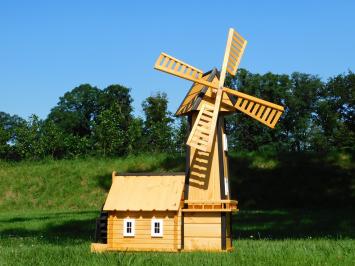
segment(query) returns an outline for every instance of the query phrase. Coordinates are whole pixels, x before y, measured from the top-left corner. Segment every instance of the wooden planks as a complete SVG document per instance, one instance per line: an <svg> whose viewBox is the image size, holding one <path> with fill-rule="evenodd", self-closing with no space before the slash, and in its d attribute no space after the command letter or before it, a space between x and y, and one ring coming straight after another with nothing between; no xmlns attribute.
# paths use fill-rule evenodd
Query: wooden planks
<svg viewBox="0 0 355 266"><path fill-rule="evenodd" d="M245 49L247 42L245 39L232 28L229 29L229 30L227 42L224 57L222 66L221 71L220 79L219 83L219 87L223 87L226 73L227 70L231 75L235 75L239 65L240 61Z"/></svg>
<svg viewBox="0 0 355 266"><path fill-rule="evenodd" d="M115 176L108 195L103 209L109 211L115 210L122 211L130 210L131 211L150 211L159 210L164 211L168 210L177 211L180 207L180 201L183 189L184 187L185 175L183 172L182 174L162 176L164 175L129 175Z"/></svg>
<svg viewBox="0 0 355 266"><path fill-rule="evenodd" d="M283 106L276 105L266 101L247 95L245 98L246 94L238 93L238 99L234 107L238 110L246 114L260 122L271 128L274 128L284 110ZM231 93L237 96L234 90L228 89L228 93Z"/></svg>
<svg viewBox="0 0 355 266"><path fill-rule="evenodd" d="M211 137L212 139L214 135L211 135L211 130L214 108L212 105L207 104L203 104L188 138L187 143L189 146L193 147L202 151L208 152L212 149L209 145L210 141L212 143Z"/></svg>
<svg viewBox="0 0 355 266"><path fill-rule="evenodd" d="M188 200L220 200L219 172L218 155L218 142L214 141L212 147L211 152L205 152L197 149L193 147L190 147L190 159L189 163L190 165L189 186L188 191L189 189ZM192 124L195 125L198 116L195 112L192 116ZM215 141L216 140L217 130L213 137Z"/></svg>
<svg viewBox="0 0 355 266"><path fill-rule="evenodd" d="M190 146L205 152L211 152L213 142L216 129L218 116L223 93L222 89L218 89L214 106L207 104L203 104L187 141L187 144Z"/></svg>
<svg viewBox="0 0 355 266"><path fill-rule="evenodd" d="M217 251L221 250L221 213L185 213L184 228L184 250L190 251L195 250L212 250Z"/></svg>
<svg viewBox="0 0 355 266"><path fill-rule="evenodd" d="M238 97L237 103L235 106L235 108L242 112L247 114L255 119L271 128L274 128L284 110L282 106L278 105L244 93L225 87L223 87L223 92L229 93ZM159 58L164 58L164 54L163 57L159 57L158 60L161 64L156 64L155 68L162 71L184 78L203 85L217 90L219 89L219 85L215 83L210 82L199 77L187 74L183 71L175 71L168 67L163 63L159 61ZM256 106L258 105L260 109L257 109L264 111L265 108L270 107L273 115L271 116L267 115L263 118L264 112L253 113L254 108L247 109L249 101L251 102ZM202 146L201 149L206 151L209 149ZM216 98L216 103L220 104L220 102ZM208 144L207 147L210 148ZM243 101L247 100L247 102ZM237 104L240 103L241 105ZM275 112L272 111L275 110Z"/></svg>
<svg viewBox="0 0 355 266"><path fill-rule="evenodd" d="M221 214L219 213L205 213L189 212L191 213L186 213L184 217L184 223L187 224L220 224L221 222Z"/></svg>
<svg viewBox="0 0 355 266"><path fill-rule="evenodd" d="M209 138L207 146L207 152L210 152L212 148L213 137L216 131L217 124L219 113L220 107L222 100L223 92L222 88L219 88L217 91L214 108L213 107L213 112L212 119L210 123L210 127Z"/></svg>
<svg viewBox="0 0 355 266"><path fill-rule="evenodd" d="M186 238L187 237L221 237L221 230L219 224L214 224L200 223L198 224L186 224L184 232Z"/></svg>
<svg viewBox="0 0 355 266"><path fill-rule="evenodd" d="M230 74L234 76L235 75L239 65L246 46L247 45L247 41L238 33L233 29L230 29L231 40L230 49L228 60L228 63L227 70Z"/></svg>
<svg viewBox="0 0 355 266"><path fill-rule="evenodd" d="M107 248L110 250L120 250L124 248L128 250L144 251L145 250L154 250L158 251L163 250L169 250L173 251L178 249L180 247L181 237L180 231L182 226L178 222L178 212L164 212L162 211L158 212L154 211L150 212L125 212L115 211L110 213L108 223L108 244ZM156 218L163 219L164 223L164 233L162 237L151 237L151 219ZM131 237L127 237L123 235L123 220L127 218L135 219L135 235Z"/></svg>
<svg viewBox="0 0 355 266"><path fill-rule="evenodd" d="M91 243L91 247L90 245L91 252L98 253L100 253L108 250L108 246L107 244L97 243Z"/></svg>
<svg viewBox="0 0 355 266"><path fill-rule="evenodd" d="M203 71L196 68L188 64L169 55L165 53L161 53L157 60L155 64L155 68L162 71L181 77L188 79L195 78L195 79L199 79L203 76Z"/></svg>
<svg viewBox="0 0 355 266"><path fill-rule="evenodd" d="M211 209L203 208L187 208L189 209L185 209L181 210L185 213L188 212L206 212L214 213L229 212L233 212L237 211L237 209L223 208L209 208Z"/></svg>
<svg viewBox="0 0 355 266"><path fill-rule="evenodd" d="M205 251L220 251L221 249L221 241L220 237L185 237L184 242L184 250L189 251L198 251L196 250Z"/></svg>

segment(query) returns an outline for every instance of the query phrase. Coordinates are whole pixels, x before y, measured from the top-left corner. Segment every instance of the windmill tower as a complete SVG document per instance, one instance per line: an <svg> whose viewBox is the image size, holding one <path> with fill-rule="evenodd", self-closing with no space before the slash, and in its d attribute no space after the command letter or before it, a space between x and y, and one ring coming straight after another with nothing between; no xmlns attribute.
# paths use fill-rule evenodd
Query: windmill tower
<svg viewBox="0 0 355 266"><path fill-rule="evenodd" d="M275 126L284 110L283 107L224 86L227 71L231 76L235 75L245 49L247 41L233 29L229 29L228 37L222 67L220 72L215 68L206 73L165 53L161 53L155 64L156 69L194 82L175 115L188 116L189 126L189 136L187 140L187 157L184 196L184 204L182 211L181 248L187 250L227 250L232 247L231 220L231 213L237 210L237 201L230 199L227 137L225 136L224 116L233 113L238 110L244 113L271 128Z"/></svg>

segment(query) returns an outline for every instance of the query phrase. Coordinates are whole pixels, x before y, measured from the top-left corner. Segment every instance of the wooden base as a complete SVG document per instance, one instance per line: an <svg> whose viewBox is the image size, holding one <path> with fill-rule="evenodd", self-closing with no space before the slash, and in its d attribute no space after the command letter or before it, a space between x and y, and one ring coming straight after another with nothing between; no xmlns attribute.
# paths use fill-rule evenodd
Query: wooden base
<svg viewBox="0 0 355 266"><path fill-rule="evenodd" d="M118 251L133 252L170 252L175 253L181 251L176 249L172 249L166 248L167 249L161 248L129 248L121 247L109 248L107 244L95 243L91 243L91 252L95 253L110 252Z"/></svg>
<svg viewBox="0 0 355 266"><path fill-rule="evenodd" d="M100 253L106 251L108 251L108 246L107 244L97 243L91 243L91 248L90 246L91 252L98 253Z"/></svg>
<svg viewBox="0 0 355 266"><path fill-rule="evenodd" d="M199 252L199 253L203 252L210 253L225 253L232 252L234 251L234 247L230 247L232 248L227 248L226 250L218 249L219 250L215 249L212 249L208 250L210 249L194 250L182 250L179 252L188 253Z"/></svg>
<svg viewBox="0 0 355 266"><path fill-rule="evenodd" d="M229 248L225 250L208 249L198 250L187 250L167 249L147 248L109 248L107 244L97 243L91 243L91 251L92 253L113 252L117 251L118 252L123 252L121 251L128 252L171 252L169 253L186 252L190 253L193 252L215 252L213 253L222 252L230 252L234 251L234 248Z"/></svg>

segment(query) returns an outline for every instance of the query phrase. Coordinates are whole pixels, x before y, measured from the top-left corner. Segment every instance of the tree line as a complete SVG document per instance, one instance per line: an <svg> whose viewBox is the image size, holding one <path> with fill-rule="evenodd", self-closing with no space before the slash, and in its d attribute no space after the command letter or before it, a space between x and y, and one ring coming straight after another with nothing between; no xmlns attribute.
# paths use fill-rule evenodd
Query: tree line
<svg viewBox="0 0 355 266"><path fill-rule="evenodd" d="M187 118L175 118L168 108L168 99L166 94L160 93L147 97L142 104L144 118L133 115L132 99L129 88L119 85L111 85L104 89L100 89L89 84L83 84L61 96L56 106L52 108L46 119L41 119L35 114L26 119L0 111L0 159L11 160L53 158L59 159L80 156L123 156L131 154L157 152L184 153L187 128ZM350 71L345 74L341 74L324 81L318 76L296 72L290 75L267 73L263 75L250 73L242 68L235 77L227 77L228 86L236 88L241 91L285 106L285 112L275 129L270 129L241 113L230 115L226 119L230 150L243 151L300 152L306 151L325 152L333 150L343 150L354 152L355 141L354 126L354 104L355 74Z"/></svg>

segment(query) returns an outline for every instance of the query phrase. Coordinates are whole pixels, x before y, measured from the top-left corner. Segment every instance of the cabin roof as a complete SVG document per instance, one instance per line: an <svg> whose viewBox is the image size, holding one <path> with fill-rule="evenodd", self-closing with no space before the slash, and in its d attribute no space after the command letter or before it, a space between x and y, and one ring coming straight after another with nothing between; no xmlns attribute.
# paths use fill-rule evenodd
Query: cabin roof
<svg viewBox="0 0 355 266"><path fill-rule="evenodd" d="M185 179L185 174L181 173L155 174L155 175L141 173L143 174L122 174L113 177L113 181L105 203L103 209L106 211L153 211L177 211L180 207L180 203L183 191Z"/></svg>

